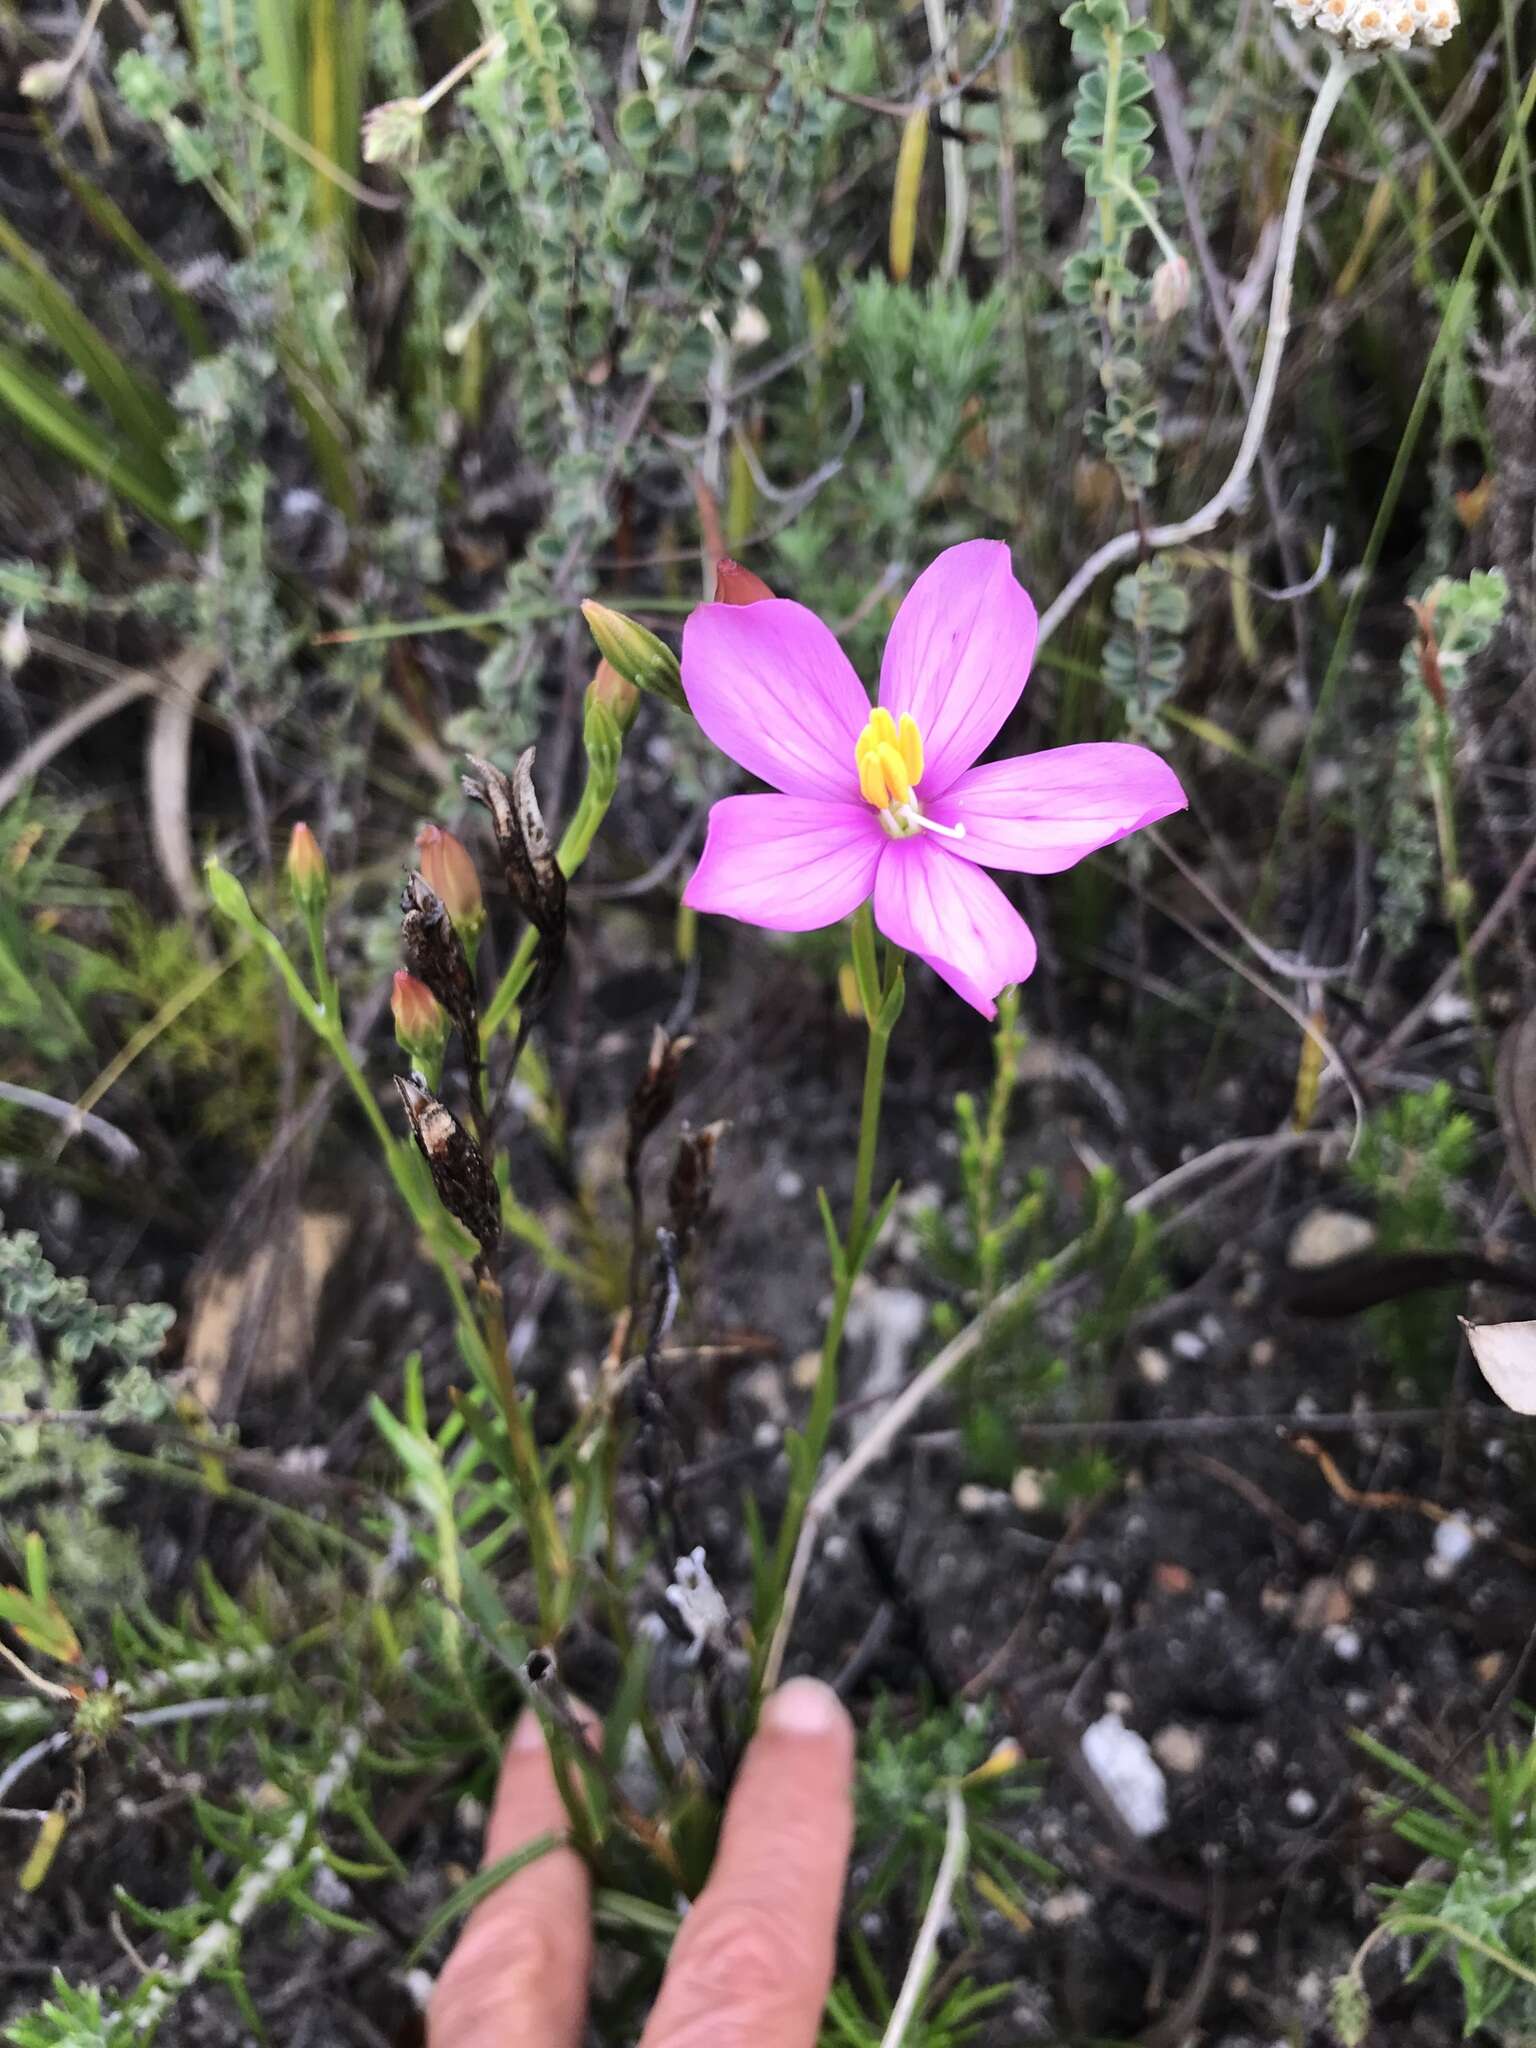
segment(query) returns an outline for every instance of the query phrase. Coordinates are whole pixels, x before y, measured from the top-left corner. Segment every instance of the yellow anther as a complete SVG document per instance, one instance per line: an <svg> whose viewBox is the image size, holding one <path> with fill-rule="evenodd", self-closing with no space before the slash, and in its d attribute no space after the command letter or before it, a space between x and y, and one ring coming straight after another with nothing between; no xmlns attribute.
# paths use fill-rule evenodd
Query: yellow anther
<svg viewBox="0 0 1536 2048"><path fill-rule="evenodd" d="M896 745L882 742L876 752L883 777L896 801L902 803L911 802L912 790L902 753Z"/></svg>
<svg viewBox="0 0 1536 2048"><path fill-rule="evenodd" d="M856 755L861 793L867 801L878 809L884 809L891 800L874 750L864 749Z"/></svg>
<svg viewBox="0 0 1536 2048"><path fill-rule="evenodd" d="M914 785L920 781L924 771L924 756L922 738L915 719L908 713L902 713L898 731L898 744L906 769L909 782Z"/></svg>
<svg viewBox="0 0 1536 2048"><path fill-rule="evenodd" d="M915 785L920 779L925 765L920 730L910 714L903 714L899 724L888 709L877 707L872 712L855 745L855 761L861 792L866 800L881 810L913 803Z"/></svg>

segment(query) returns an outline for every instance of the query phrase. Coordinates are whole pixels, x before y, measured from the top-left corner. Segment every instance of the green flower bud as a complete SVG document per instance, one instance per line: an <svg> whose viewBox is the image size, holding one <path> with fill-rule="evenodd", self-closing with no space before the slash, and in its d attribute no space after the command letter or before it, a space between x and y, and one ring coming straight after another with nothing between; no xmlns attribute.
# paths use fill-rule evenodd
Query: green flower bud
<svg viewBox="0 0 1536 2048"><path fill-rule="evenodd" d="M627 616L589 599L580 607L600 652L622 678L638 689L660 696L680 710L689 709L682 687L680 668L676 655L654 634Z"/></svg>

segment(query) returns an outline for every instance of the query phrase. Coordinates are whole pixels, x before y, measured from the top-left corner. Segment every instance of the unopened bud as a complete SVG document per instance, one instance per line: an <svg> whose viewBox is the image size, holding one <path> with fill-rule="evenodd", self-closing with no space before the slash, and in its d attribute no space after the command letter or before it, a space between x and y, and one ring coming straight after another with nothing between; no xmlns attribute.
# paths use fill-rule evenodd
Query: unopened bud
<svg viewBox="0 0 1536 2048"><path fill-rule="evenodd" d="M427 1080L435 1085L439 1075L450 1029L448 1016L427 986L407 971L397 970L393 978L391 1005L397 1042Z"/></svg>
<svg viewBox="0 0 1536 2048"><path fill-rule="evenodd" d="M606 658L601 658L587 692L589 702L601 704L611 715L621 735L627 733L634 722L640 699L640 692L617 671Z"/></svg>
<svg viewBox="0 0 1536 2048"><path fill-rule="evenodd" d="M772 598L775 594L762 579L727 556L722 556L717 563L714 602L732 605L747 605Z"/></svg>
<svg viewBox="0 0 1536 2048"><path fill-rule="evenodd" d="M580 608L602 656L635 688L660 696L679 709L688 710L677 656L654 634L625 615L589 599Z"/></svg>
<svg viewBox="0 0 1536 2048"><path fill-rule="evenodd" d="M309 826L302 821L294 825L287 858L287 874L293 896L300 909L307 913L322 907L328 895L329 877L325 858Z"/></svg>
<svg viewBox="0 0 1536 2048"><path fill-rule="evenodd" d="M1181 255L1164 260L1152 275L1150 297L1153 314L1159 324L1167 324L1187 307L1191 294L1191 275L1188 263Z"/></svg>
<svg viewBox="0 0 1536 2048"><path fill-rule="evenodd" d="M453 834L434 824L427 824L416 837L422 875L441 900L453 925L468 946L479 937L485 918L481 889L476 867L465 845Z"/></svg>

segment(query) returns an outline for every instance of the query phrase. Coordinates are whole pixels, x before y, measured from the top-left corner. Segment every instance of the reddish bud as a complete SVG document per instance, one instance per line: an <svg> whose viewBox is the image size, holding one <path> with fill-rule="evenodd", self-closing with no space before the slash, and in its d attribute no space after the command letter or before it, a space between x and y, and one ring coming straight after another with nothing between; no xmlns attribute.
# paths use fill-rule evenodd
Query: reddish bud
<svg viewBox="0 0 1536 2048"><path fill-rule="evenodd" d="M587 693L592 701L602 704L614 719L621 735L627 733L633 723L640 700L640 692L604 658L600 660Z"/></svg>
<svg viewBox="0 0 1536 2048"><path fill-rule="evenodd" d="M400 970L394 974L391 1003L397 1041L416 1066L435 1084L449 1034L449 1020L442 1006L424 983L408 972Z"/></svg>
<svg viewBox="0 0 1536 2048"><path fill-rule="evenodd" d="M329 877L324 855L307 823L299 822L293 828L287 859L287 873L292 894L302 910L309 911L323 904L328 893Z"/></svg>
<svg viewBox="0 0 1536 2048"><path fill-rule="evenodd" d="M454 927L463 936L477 934L484 920L481 888L473 860L462 842L453 834L431 823L421 829L416 838L422 876L442 902Z"/></svg>
<svg viewBox="0 0 1536 2048"><path fill-rule="evenodd" d="M722 555L717 564L714 602L734 605L747 605L772 598L775 594L761 578L729 557Z"/></svg>

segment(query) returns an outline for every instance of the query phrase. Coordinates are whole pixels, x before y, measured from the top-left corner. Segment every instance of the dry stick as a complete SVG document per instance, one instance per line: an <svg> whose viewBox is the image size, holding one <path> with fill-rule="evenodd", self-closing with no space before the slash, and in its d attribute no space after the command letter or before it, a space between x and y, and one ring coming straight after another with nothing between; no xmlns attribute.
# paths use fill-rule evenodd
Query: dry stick
<svg viewBox="0 0 1536 2048"><path fill-rule="evenodd" d="M1244 406L1252 406L1253 392L1248 366L1234 330L1225 282L1217 266L1201 213L1191 150L1184 124L1184 101L1176 71L1165 54L1153 54L1147 64L1166 147L1184 209L1188 229L1221 343ZM1281 558L1288 594L1308 594L1315 585L1302 575L1300 560L1283 514L1279 479L1272 453L1261 440L1257 459L1266 502ZM1305 665L1306 637L1300 606L1293 606L1292 615L1299 664Z"/></svg>
<svg viewBox="0 0 1536 2048"><path fill-rule="evenodd" d="M821 1523L870 1466L883 1456L925 1403L980 1346L997 1325L1081 1250L1087 1239L1074 1238L1046 1264L1045 1272L1037 1267L1005 1288L922 1369L854 1447L845 1461L820 1485L807 1504L764 1672L763 1691L775 1687ZM1124 1205L1126 1215L1137 1215L1155 1207L1196 1175L1239 1156L1318 1141L1313 1134L1286 1131L1255 1139L1226 1141L1194 1161L1187 1162L1131 1196Z"/></svg>
<svg viewBox="0 0 1536 2048"><path fill-rule="evenodd" d="M0 809L6 808L24 786L79 735L141 697L153 693L160 685L160 678L149 671L134 671L111 683L55 723L24 748L0 778Z"/></svg>
<svg viewBox="0 0 1536 2048"><path fill-rule="evenodd" d="M1099 577L1118 562L1142 551L1182 546L1210 532L1238 502L1257 461L1273 405L1290 324L1293 281L1308 192L1325 132L1350 80L1352 66L1338 49L1332 49L1300 144L1285 207L1272 288L1268 329L1252 404L1234 464L1226 480L1206 504L1182 522L1124 532L1102 546L1084 562L1039 621L1038 645L1045 646Z"/></svg>
<svg viewBox="0 0 1536 2048"><path fill-rule="evenodd" d="M899 1997L881 2041L881 2048L901 2048L927 1985L943 1926L949 1915L956 1886L965 1864L968 1842L964 1798L957 1784L951 1782L946 1789L946 1834L944 1848L927 1909L906 1971Z"/></svg>

